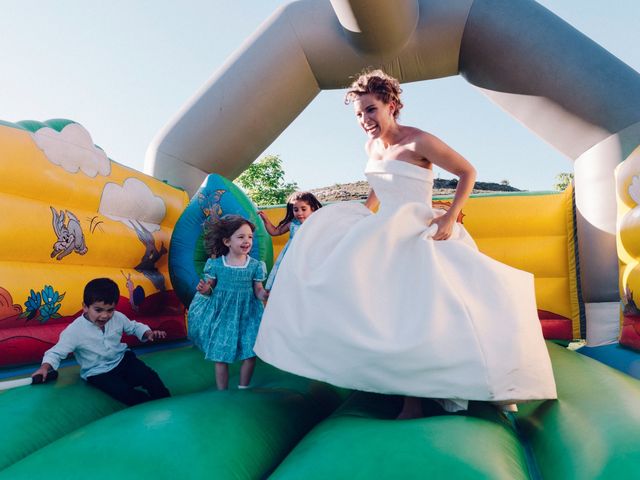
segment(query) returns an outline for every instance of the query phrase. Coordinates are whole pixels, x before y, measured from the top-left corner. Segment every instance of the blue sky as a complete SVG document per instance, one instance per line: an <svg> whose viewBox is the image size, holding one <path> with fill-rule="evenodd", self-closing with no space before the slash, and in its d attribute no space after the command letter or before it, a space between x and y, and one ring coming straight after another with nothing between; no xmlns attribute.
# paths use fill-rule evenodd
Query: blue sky
<svg viewBox="0 0 640 480"><path fill-rule="evenodd" d="M142 171L146 148L156 133L278 6L288 2L272 0L127 0L65 0L38 2L3 0L0 27L2 34L0 89L0 120L70 118L84 125L111 159ZM557 173L571 170L571 163L494 105L459 77L403 85L405 106L401 121L433 132L468 158L478 168L480 182L508 180L515 187L530 190L550 190ZM362 172L366 160L363 148L365 137L356 124L351 109L343 104L341 91L322 92L264 153L279 154L283 160L288 181L295 181L305 189L364 179ZM540 0L544 5L635 69L640 71L640 2L636 0ZM443 178L451 177L445 172L436 172Z"/></svg>

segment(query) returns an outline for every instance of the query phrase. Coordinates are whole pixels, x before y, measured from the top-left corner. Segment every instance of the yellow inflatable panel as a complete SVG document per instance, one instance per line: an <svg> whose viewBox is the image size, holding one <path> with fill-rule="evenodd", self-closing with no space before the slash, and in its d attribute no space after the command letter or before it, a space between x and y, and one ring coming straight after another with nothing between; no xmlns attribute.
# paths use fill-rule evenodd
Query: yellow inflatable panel
<svg viewBox="0 0 640 480"><path fill-rule="evenodd" d="M274 225L278 225L285 216L286 212L286 206L280 207L271 207L263 209L262 210L267 216ZM289 234L287 233L280 236L272 237L273 251L273 258L276 259L285 245L289 238Z"/></svg>
<svg viewBox="0 0 640 480"><path fill-rule="evenodd" d="M58 334L81 311L83 286L92 278L107 276L119 283L121 294L118 309L130 317L168 331L170 338L185 337L184 311L174 294L169 278L167 256L173 228L188 200L185 192L110 160L102 149L94 145L90 135L80 124L67 120L52 120L44 123L29 121L12 124L0 123L0 219L0 267L0 348L3 352L0 366L38 361L44 351L57 341Z"/></svg>
<svg viewBox="0 0 640 480"><path fill-rule="evenodd" d="M581 325L584 321L577 277L573 199L573 191L570 186L565 192L549 194L512 194L489 196L475 196L469 199L463 210L464 216L463 222L475 240L480 250L499 261L534 274L537 304L546 338L563 339L581 338L585 335Z"/></svg>

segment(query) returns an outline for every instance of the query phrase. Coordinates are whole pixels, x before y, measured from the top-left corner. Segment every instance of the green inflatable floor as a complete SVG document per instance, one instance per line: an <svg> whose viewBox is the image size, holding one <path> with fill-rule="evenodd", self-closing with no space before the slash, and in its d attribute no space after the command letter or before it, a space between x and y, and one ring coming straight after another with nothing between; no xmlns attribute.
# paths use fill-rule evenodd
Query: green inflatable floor
<svg viewBox="0 0 640 480"><path fill-rule="evenodd" d="M389 478L514 479L563 479L628 478L640 463L640 419L636 407L640 392L640 382L588 358L549 343L560 400L521 405L517 417L508 419L487 403L472 402L469 411L462 414L444 414L435 403L425 400L428 417L406 421L393 420L400 407L401 398L342 390L285 373L259 363L251 390L216 391L213 387L213 364L203 360L200 352L188 347L143 356L164 378L174 397L126 408L78 380L76 368L63 369L57 384L15 389L0 393L0 417L4 439L0 452L0 479L46 478L53 479L173 479L177 478L250 479L385 479Z"/></svg>

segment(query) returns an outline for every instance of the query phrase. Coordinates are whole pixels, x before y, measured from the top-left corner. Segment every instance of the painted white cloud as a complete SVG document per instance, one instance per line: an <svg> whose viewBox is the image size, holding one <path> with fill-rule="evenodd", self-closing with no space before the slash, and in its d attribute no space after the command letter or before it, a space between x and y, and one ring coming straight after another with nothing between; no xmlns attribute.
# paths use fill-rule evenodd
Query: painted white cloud
<svg viewBox="0 0 640 480"><path fill-rule="evenodd" d="M160 225L166 214L166 207L164 202L160 197L156 196L146 184L135 178L127 178L122 186L112 182L105 184L98 212L116 221L120 221L129 227L134 229L132 219L144 225L146 229L152 232L159 230Z"/></svg>
<svg viewBox="0 0 640 480"><path fill-rule="evenodd" d="M97 175L109 176L110 172L110 162L105 152L95 146L89 133L84 127L75 122L64 127L60 133L49 127L42 128L33 134L34 139L39 148L43 151L48 160L61 167L68 172L73 173L80 171L91 178Z"/></svg>
<svg viewBox="0 0 640 480"><path fill-rule="evenodd" d="M636 204L640 204L640 177L638 176L634 176L631 183L628 188L628 192L631 197L635 202Z"/></svg>

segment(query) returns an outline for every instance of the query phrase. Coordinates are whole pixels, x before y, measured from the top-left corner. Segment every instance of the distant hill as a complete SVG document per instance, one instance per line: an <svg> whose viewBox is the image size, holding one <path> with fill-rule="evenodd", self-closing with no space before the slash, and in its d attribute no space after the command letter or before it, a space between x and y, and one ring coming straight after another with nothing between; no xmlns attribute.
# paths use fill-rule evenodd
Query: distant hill
<svg viewBox="0 0 640 480"><path fill-rule="evenodd" d="M318 188L310 190L321 202L326 202L356 200L366 200L370 187L367 181L359 181L354 183L336 184L332 186ZM498 183L484 182L476 182L472 193L476 194L481 193L492 193L517 192L523 191L511 186ZM433 195L438 196L452 195L455 191L458 181L454 179L449 180L435 179Z"/></svg>

